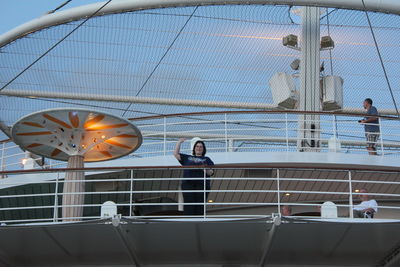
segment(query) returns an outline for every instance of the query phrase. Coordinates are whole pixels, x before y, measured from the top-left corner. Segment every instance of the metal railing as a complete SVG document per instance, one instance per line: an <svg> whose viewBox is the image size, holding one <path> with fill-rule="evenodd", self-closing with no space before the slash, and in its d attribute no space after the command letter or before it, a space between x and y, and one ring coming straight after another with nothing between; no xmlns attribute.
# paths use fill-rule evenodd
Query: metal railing
<svg viewBox="0 0 400 267"><path fill-rule="evenodd" d="M301 132L308 129L299 129L299 116L306 114L319 114L319 121L312 121L319 126L314 130L315 134L314 141L316 145L311 150L315 152L332 152L356 154L367 154L364 126L359 124L360 114L351 114L314 112L262 111L238 111L236 112L217 112L174 114L163 116L156 116L130 119L141 129L143 136L143 144L136 152L127 157L149 157L163 155L170 155L173 151L177 138L183 137L190 138L198 137L207 141L208 152L278 151L293 152L300 150L299 144L304 140L301 136ZM376 145L378 156L384 156L397 157L400 153L400 128L397 120L389 117L379 116L380 132ZM18 146L10 142L2 142L0 148L0 170L16 170L24 167L21 163L25 156L24 152L20 150ZM46 159L43 168L58 167L64 167L65 163L57 161Z"/></svg>
<svg viewBox="0 0 400 267"><path fill-rule="evenodd" d="M180 219L195 218L199 219L222 218L226 219L263 217L273 214L280 214L282 206L287 205L292 208L291 216L302 217L321 218L321 204L327 201L334 202L339 217L333 219L353 218L353 207L359 203L359 194L368 195L379 202L379 210L374 218L400 220L400 171L366 171L354 169L343 170L331 169L256 167L249 168L215 167L215 176L208 178L181 178L183 167L163 167L141 168L136 167L110 168L86 168L85 192L70 193L70 195L84 195L83 216L76 218L61 218L62 205L64 178L67 169L16 171L6 173L8 178L0 181L0 222L5 224L26 223L57 223L67 219L86 220L108 217L101 214L101 208L107 200L115 203L115 213L126 217L147 218L167 218ZM196 190L180 190L182 179L199 182L203 188ZM181 193L198 194L203 195L203 201L185 203ZM185 214L184 208L201 206L201 214ZM211 189L207 190L204 183L207 179L211 181ZM368 193L361 193L357 190L368 189ZM24 176L23 180L14 178Z"/></svg>

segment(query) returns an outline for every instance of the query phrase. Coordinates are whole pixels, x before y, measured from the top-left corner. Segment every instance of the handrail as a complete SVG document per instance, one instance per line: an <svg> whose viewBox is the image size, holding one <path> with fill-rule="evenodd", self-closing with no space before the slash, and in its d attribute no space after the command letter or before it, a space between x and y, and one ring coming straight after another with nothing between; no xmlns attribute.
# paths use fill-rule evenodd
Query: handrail
<svg viewBox="0 0 400 267"><path fill-rule="evenodd" d="M68 218L75 220L101 219L100 209L105 200L114 201L119 213L126 217L149 218L221 218L252 218L273 213L280 214L280 208L285 205L289 205L296 209L294 216L312 216L303 215L304 211L315 213L324 201L335 201L340 218L351 218L353 208L359 201L355 198L360 195L372 196L378 201L381 219L400 220L400 182L400 169L389 171L325 168L305 168L272 166L249 166L245 168L241 166L213 166L215 177L184 178L188 180L197 181L211 180L211 189L187 189L184 193L200 193L205 196L210 194L208 199L213 201L179 203L178 195L183 192L178 186L181 180L181 173L177 172L171 176L173 170L194 169L200 166L170 166L136 167L112 167L36 170L1 172L9 175L9 179L0 181L0 184L9 186L0 190L0 223L60 223L63 219L59 215L62 208L84 207L85 211L82 217ZM86 192L61 193L63 184L72 182L63 180L62 173L78 170L86 171L86 179L81 181L86 184ZM61 205L61 198L66 195L73 196L84 195L88 202L81 205ZM51 180L32 180L32 182L13 180L14 175L22 174L29 175L34 173L43 173L42 178L46 175ZM178 205L186 206L201 206L204 212L202 215L183 215L179 210ZM260 170L263 175L254 177L244 173L248 170ZM354 189L371 188L367 193L361 193ZM303 172L290 172L294 169L313 172L307 175ZM241 171L240 175L232 173L234 171ZM393 186L397 186L397 190L392 191ZM119 173L116 179L114 173Z"/></svg>
<svg viewBox="0 0 400 267"><path fill-rule="evenodd" d="M212 115L225 114L255 114L253 113L262 114L297 114L328 115L349 116L360 117L366 114L361 113L341 112L333 111L335 112L327 111L312 111L290 110L239 110L235 111L229 110L224 111L216 111L200 112L180 113L176 113L155 115L147 116L132 118L127 119L132 121L147 120L164 118L188 116ZM392 116L382 115L378 115L374 117L377 117L390 120L400 120L400 118Z"/></svg>
<svg viewBox="0 0 400 267"><path fill-rule="evenodd" d="M89 172L97 172L101 171L105 172L114 171L139 170L157 170L161 169L170 170L197 169L200 167L198 166L194 166L158 165L153 165L151 166L122 166L100 167L67 168L58 168L36 169L20 170L0 171L0 174L9 175L23 174L42 173L67 172L82 171ZM310 166L305 165L301 167L297 166L285 165L273 163L261 163L256 165L252 164L234 164L241 169L267 169L280 168L302 170L313 170L317 169L324 170L343 171L344 172L349 170L352 171L379 172L396 173L400 173L400 167L391 167L393 166L383 167L369 166L355 167L352 165L341 167L318 165ZM231 169L234 167L230 164L219 164L213 166L213 169Z"/></svg>
<svg viewBox="0 0 400 267"><path fill-rule="evenodd" d="M366 143L363 125L359 125L354 116L359 118L359 114L336 112L314 112L267 110L263 111L259 110L253 111L246 110L244 111L226 111L181 113L158 116L150 116L131 119L140 122L136 125L141 129L144 140L143 144L132 156L146 157L153 156L166 156L171 154L177 138L184 137L188 139L198 137L211 144L208 148L210 152L238 152L243 151L247 152L256 151L276 151L295 152L300 150L304 139L300 136L299 131L311 131L311 129L299 129L297 115L316 114L323 116L316 122L321 126L312 130L315 134L313 140L317 145L309 150L315 152L333 152L338 153L342 151L352 154L367 154L365 147ZM400 132L394 122L397 118L386 116L379 116L381 132L376 144L379 156L392 157L400 156ZM17 169L22 167L21 162L24 156L19 147L10 143L2 143L0 171ZM45 168L50 168L54 165L54 161L48 161ZM265 114L269 116L248 117L256 114Z"/></svg>

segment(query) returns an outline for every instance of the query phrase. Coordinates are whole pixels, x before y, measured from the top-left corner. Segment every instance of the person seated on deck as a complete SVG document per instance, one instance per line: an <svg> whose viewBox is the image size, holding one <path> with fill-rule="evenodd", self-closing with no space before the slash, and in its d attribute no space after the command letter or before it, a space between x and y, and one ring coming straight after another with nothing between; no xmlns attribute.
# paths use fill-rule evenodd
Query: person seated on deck
<svg viewBox="0 0 400 267"><path fill-rule="evenodd" d="M291 216L292 210L291 206L287 205L283 205L281 208L281 216Z"/></svg>
<svg viewBox="0 0 400 267"><path fill-rule="evenodd" d="M375 199L370 199L370 196L364 194L368 192L367 191L366 189L361 189L360 191L360 195L359 197L362 202L354 207L353 210L353 214L355 218L373 218L374 214L378 212L378 204Z"/></svg>

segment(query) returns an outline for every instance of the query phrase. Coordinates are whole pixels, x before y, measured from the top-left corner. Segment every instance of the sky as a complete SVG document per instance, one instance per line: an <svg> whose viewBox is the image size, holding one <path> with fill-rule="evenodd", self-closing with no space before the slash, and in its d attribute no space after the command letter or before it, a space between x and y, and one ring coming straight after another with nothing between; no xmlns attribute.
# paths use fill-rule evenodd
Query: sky
<svg viewBox="0 0 400 267"><path fill-rule="evenodd" d="M0 17L0 34L7 32L18 26L43 15L49 11L53 10L68 0L1 0ZM62 10L82 5L91 4L97 2L104 2L97 0L73 0L61 9Z"/></svg>
<svg viewBox="0 0 400 267"><path fill-rule="evenodd" d="M37 18L43 15L49 11L53 10L62 4L66 2L66 0L1 0L0 17L0 35L5 33L20 25ZM98 0L73 0L61 9L62 10L82 5L91 4L97 2L103 2ZM5 137L0 131L0 140L4 139Z"/></svg>
<svg viewBox="0 0 400 267"><path fill-rule="evenodd" d="M195 56L185 55L188 49L174 50L165 58L172 61L171 68L159 68L163 71L161 77L185 77L178 79L162 79L152 81L153 91L162 94L166 92L175 92L165 88L185 88L186 84L190 85L192 89L191 95L195 92L193 84L197 84L199 89L196 91L201 93L201 88L218 88L215 93L215 97L222 97L238 92L254 93L254 98L258 97L254 88L259 88L268 92L267 81L273 75L264 75L265 64L260 60L255 60L261 55L267 58L267 53L263 54L259 44L263 44L262 48L272 48L268 52L272 55L286 55L292 52L281 47L275 49L272 43L283 34L279 31L283 28L272 31L273 27L264 28L264 24L259 24L259 29L252 24L244 24L237 28L232 28L233 22L229 20L224 24L219 24L218 28L213 26L215 21L221 22L225 20L211 20L204 24L195 24L191 26L192 32L198 33L202 31L209 32L215 27L214 34L204 41L203 35L197 34L190 39L178 40L175 44L185 48L192 46L198 49L203 49L202 43L206 47L215 47L216 51L223 51L228 47L232 47L232 51L240 51L241 44L252 48L250 52L237 53L229 62L236 67L226 68L220 68L222 72L216 72L214 66L224 66L227 55L221 52L221 56L213 57L218 54L209 49L209 57L199 53ZM365 97L364 94L371 93L368 97L377 97L378 107L392 108L392 104L386 84L380 69L381 66L377 58L376 53L366 22L364 14L350 14L346 12L336 12L332 14L331 23L339 23L344 19L349 22L358 24L354 28L339 27L332 28L332 35L337 45L333 51L333 55L336 59L335 70L346 75L345 88L351 88L355 95ZM1 0L0 13L0 35L18 26L41 16L63 4L67 0ZM378 40L383 43L387 42L383 47L384 56L392 60L387 63L393 65L391 72L395 71L400 61L396 52L398 48L392 33L394 28L378 30ZM166 39L170 37L170 31L155 31L151 34L146 31L135 31L137 40L143 42L142 49L153 49L148 44L158 39L157 47L163 47L159 32L163 32ZM144 61L158 62L150 56L160 57L165 51L161 49L151 53L141 53L140 48L131 52L132 58L142 60L140 55L149 55ZM70 88L78 88L82 84L90 83L94 91L98 89L91 80L70 79ZM97 2L98 0L73 0L61 10ZM260 16L259 20L264 19L264 13L255 12L252 8L241 8L244 18L251 16ZM359 107L361 98L350 95L345 96L345 105ZM213 8L210 14L222 17L226 11L230 10L235 14L236 7L224 8L224 13L218 8ZM287 63L283 60L276 60L287 67L271 66L271 71L277 70L284 71L288 69L291 58L287 57ZM112 80L108 80L105 75L103 80L99 79L97 83L103 82L103 87L111 83L108 87L116 86ZM112 73L119 69L114 65L107 66L107 62L104 62L104 69ZM117 84L123 93L125 86L124 81L127 83L131 81L129 78L122 80ZM138 64L138 70L144 70L143 73L139 71L135 72L137 76L147 77L144 71L147 69ZM387 23L388 16L373 20L380 25ZM180 26L168 17L171 24L159 23L157 27L164 27L167 25ZM222 39L234 38L241 41L230 41L231 46L227 46L228 42L221 42ZM191 71L196 66L203 65L208 67L201 70ZM119 74L130 72L122 60L121 67L125 67L125 72L120 71ZM392 79L399 79L397 73L389 73ZM367 71L362 69L366 64L365 62L371 63ZM138 110L156 112L154 107L147 110L138 108ZM233 81L239 81L234 86L225 87L222 85L231 85ZM246 38L251 35L264 37L262 39L256 38ZM390 25L396 25L398 17L392 20ZM223 36L219 33L219 29L229 35ZM29 108L19 111L28 113L27 109L36 109L29 106ZM85 68L90 65L89 61L81 66ZM16 119L6 121L10 126ZM133 81L139 84L136 88L140 87L140 79ZM274 18L273 14L269 14L272 18L279 21L280 17ZM5 139L0 132L0 140ZM156 91L157 88L163 88L163 91ZM338 30L343 28L347 28L344 32ZM133 1L131 0L112 0L116 1ZM292 30L291 24L286 30ZM148 21L153 21L149 14ZM178 9L173 12L184 12ZM375 54L373 61L369 59ZM186 63L180 65L179 60ZM226 13L229 19L231 13ZM189 65L185 60L191 60ZM166 112L160 108L160 113ZM254 40L263 40L258 43ZM281 17L284 22L286 17ZM356 41L354 36L359 36ZM201 8L198 12L204 12ZM138 17L138 21L144 22ZM176 51L182 51L181 55ZM115 54L118 60L119 54ZM328 54L325 61L328 62ZM248 76L252 78L250 83ZM267 92L263 95L269 96ZM398 84L394 83L397 89ZM286 9L283 14L287 14ZM259 65L253 63L257 61ZM243 89L253 89L247 91ZM162 16L165 20L167 17ZM125 33L121 30L121 34Z"/></svg>

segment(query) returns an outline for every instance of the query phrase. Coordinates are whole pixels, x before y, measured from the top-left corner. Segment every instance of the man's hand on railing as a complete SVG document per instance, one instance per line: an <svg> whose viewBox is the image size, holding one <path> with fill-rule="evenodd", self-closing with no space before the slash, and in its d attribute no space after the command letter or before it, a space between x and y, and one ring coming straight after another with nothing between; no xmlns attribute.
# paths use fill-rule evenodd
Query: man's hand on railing
<svg viewBox="0 0 400 267"><path fill-rule="evenodd" d="M214 174L214 171L211 169L205 169L206 175L211 176L215 175Z"/></svg>

